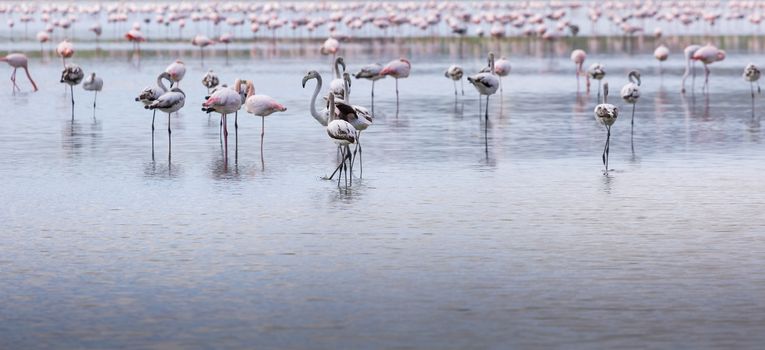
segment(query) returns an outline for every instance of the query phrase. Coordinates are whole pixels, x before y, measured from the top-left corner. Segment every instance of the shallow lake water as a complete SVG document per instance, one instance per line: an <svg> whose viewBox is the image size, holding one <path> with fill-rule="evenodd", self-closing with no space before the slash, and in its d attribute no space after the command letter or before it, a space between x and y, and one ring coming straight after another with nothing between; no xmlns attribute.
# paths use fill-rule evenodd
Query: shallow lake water
<svg viewBox="0 0 765 350"><path fill-rule="evenodd" d="M344 56L353 73L363 64L406 56L413 62L412 76L401 81L398 114L392 78L376 82L374 125L363 134L364 175L347 188L321 178L335 169L336 148L307 110L315 80L302 89L300 80L308 69L318 69L329 84L329 58L299 51L233 49L227 66L221 50L206 56L203 68L196 52L183 45L168 49L149 46L139 62L123 52L80 52L72 61L105 79L94 114L91 94L75 86L75 116L72 121L68 91L59 81L61 62L50 56L30 58L31 72L41 90L34 94L22 73L18 80L24 92L13 95L7 79L2 80L0 191L0 348L422 348L445 349L530 347L553 348L756 348L765 342L765 216L765 134L760 123L765 101L758 95L753 116L749 85L740 77L745 65L762 57L756 49L729 49L727 60L713 64L709 93L702 93L703 70L698 67L695 92L679 93L684 63L677 47L660 76L651 48L627 53L590 53L585 66L598 61L606 65L611 101L622 109L611 135L610 176L603 176L601 158L606 132L593 118L596 90L578 93L569 48L549 52L522 43L509 57L513 66L502 93L490 98L490 118L485 130L475 90L465 83L465 96L454 97L452 82L442 76L446 66L459 62L471 73L483 66L489 45L467 45L460 54L455 42L401 45L361 43ZM289 110L265 118L265 169L260 164L260 119L241 112L237 134L230 117L227 155L219 142L219 117L199 111L206 91L199 80L210 67L229 85L237 77L253 79L257 90L282 102ZM178 56L187 62L187 74L180 86L186 93L186 106L171 118L173 132L169 143L166 115L158 113L153 161L151 115L133 98ZM617 94L631 69L642 70L642 94L636 109L633 143L630 136L630 109ZM352 81L352 102L370 107L370 81Z"/></svg>

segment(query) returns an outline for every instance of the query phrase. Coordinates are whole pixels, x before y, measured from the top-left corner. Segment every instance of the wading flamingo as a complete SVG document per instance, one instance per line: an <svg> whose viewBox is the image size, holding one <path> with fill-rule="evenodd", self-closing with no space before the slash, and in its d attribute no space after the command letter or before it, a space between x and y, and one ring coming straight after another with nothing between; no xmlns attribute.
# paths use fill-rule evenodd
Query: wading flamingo
<svg viewBox="0 0 765 350"><path fill-rule="evenodd" d="M583 64L586 59L586 52L580 49L577 49L572 51L570 58L574 62L576 67L577 87L577 92L579 89L579 84L580 76L584 75L586 78L586 90L588 94L589 92L590 84L589 80L589 76L586 74L582 68Z"/></svg>
<svg viewBox="0 0 765 350"><path fill-rule="evenodd" d="M607 131L607 136L602 157L603 162L605 169L604 174L608 174L609 169L608 166L608 158L610 150L610 140L611 128L618 116L618 108L612 104L607 103L608 88L608 84L607 82L603 84L603 103L597 105L594 110L594 115L596 119L600 124L605 126Z"/></svg>
<svg viewBox="0 0 765 350"><path fill-rule="evenodd" d="M175 85L179 85L179 82L184 78L186 70L185 65L182 60L177 60L170 64L165 70L169 75L171 83L170 85L171 89Z"/></svg>
<svg viewBox="0 0 765 350"><path fill-rule="evenodd" d="M342 151L342 160L334 172L340 171L340 175L338 177L338 186L340 186L343 171L345 171L346 183L346 188L348 184L348 171L351 161L351 154L349 146L351 144L355 144L357 139L357 132L353 125L344 120L336 119L335 97L330 91L327 97L328 103L329 121L326 130L330 139L340 147Z"/></svg>
<svg viewBox="0 0 765 350"><path fill-rule="evenodd" d="M397 109L398 111L399 101L399 97L398 80L401 79L406 78L409 76L411 69L411 63L406 58L402 58L390 62L381 70L380 75L384 77L390 75L395 79L396 83Z"/></svg>
<svg viewBox="0 0 765 350"><path fill-rule="evenodd" d="M464 95L464 87L462 79L464 72L461 66L457 65L452 65L445 71L444 76L452 80L453 80L455 98L458 94L457 91L456 82L459 81L461 82L462 95Z"/></svg>
<svg viewBox="0 0 765 350"><path fill-rule="evenodd" d="M78 65L70 63L66 65L62 72L60 82L66 84L70 86L71 99L72 107L72 119L74 119L74 105L73 86L77 85L83 80L84 76L83 70Z"/></svg>
<svg viewBox="0 0 765 350"><path fill-rule="evenodd" d="M33 87L34 91L39 91L29 72L28 67L28 60L25 54L17 53L12 53L0 58L0 62L5 62L9 64L13 69L10 80L12 81L14 92L17 88L20 92L21 91L16 82L16 73L18 68L23 68L29 80Z"/></svg>
<svg viewBox="0 0 765 350"><path fill-rule="evenodd" d="M245 110L250 113L256 116L260 116L262 120L261 131L261 159L262 167L264 167L264 157L263 153L264 135L264 118L276 112L283 112L288 109L271 97L266 95L256 95L254 86L252 82L248 82L247 87L247 97L245 103Z"/></svg>
<svg viewBox="0 0 765 350"><path fill-rule="evenodd" d="M693 60L701 61L704 65L705 73L705 79L704 88L708 93L708 84L710 72L708 65L725 59L726 55L725 51L721 50L710 44L709 44L695 51L692 57Z"/></svg>
<svg viewBox="0 0 765 350"><path fill-rule="evenodd" d="M83 89L87 91L94 91L94 104L93 102L94 113L95 115L96 101L97 97L97 93L102 90L103 82L102 78L96 76L96 72L92 72L83 82Z"/></svg>
<svg viewBox="0 0 765 350"><path fill-rule="evenodd" d="M685 71L682 77L682 85L681 92L684 93L686 92L685 85L686 78L692 73L693 75L692 90L694 88L695 82L695 61L693 60L693 56L700 47L699 45L689 45L684 50L684 55L686 62L686 66Z"/></svg>

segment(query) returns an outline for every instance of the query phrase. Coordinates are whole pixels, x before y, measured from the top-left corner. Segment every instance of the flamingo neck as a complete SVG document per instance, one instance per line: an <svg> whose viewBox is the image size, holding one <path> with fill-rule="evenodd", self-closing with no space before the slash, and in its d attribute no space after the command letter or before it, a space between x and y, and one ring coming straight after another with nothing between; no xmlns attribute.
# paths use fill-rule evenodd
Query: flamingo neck
<svg viewBox="0 0 765 350"><path fill-rule="evenodd" d="M328 120L319 113L316 109L315 103L322 86L322 79L320 75L317 75L316 80L317 80L317 84L311 99L310 106L310 110L311 114L315 120L317 120L320 124L325 125L327 124Z"/></svg>
<svg viewBox="0 0 765 350"><path fill-rule="evenodd" d="M349 98L350 90L349 82L348 80L344 78L344 100L346 104L350 104Z"/></svg>
<svg viewBox="0 0 765 350"><path fill-rule="evenodd" d="M163 92L168 92L168 88L163 84L162 79L164 78L171 82L172 85L172 82L169 77L169 74L165 73L161 73L157 78L157 86L158 84L159 88L163 90Z"/></svg>
<svg viewBox="0 0 765 350"><path fill-rule="evenodd" d="M335 77L339 79L341 78L341 76L339 70L339 61L337 60L335 60L334 68L335 72Z"/></svg>

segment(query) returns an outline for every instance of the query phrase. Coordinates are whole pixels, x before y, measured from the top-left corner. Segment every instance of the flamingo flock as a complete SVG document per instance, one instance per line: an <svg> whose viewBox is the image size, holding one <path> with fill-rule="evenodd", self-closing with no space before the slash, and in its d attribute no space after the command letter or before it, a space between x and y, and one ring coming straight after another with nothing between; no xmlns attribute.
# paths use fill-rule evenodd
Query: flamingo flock
<svg viewBox="0 0 765 350"><path fill-rule="evenodd" d="M592 25L588 34L595 33L597 23L603 19L610 21L611 31L630 36L645 35L646 29L641 23L647 19L666 24L669 31L678 30L668 24L716 26L722 22L739 23L744 19L759 26L757 18L741 16L758 6L749 2L706 3L695 7L687 4L647 3L607 1L601 4L572 2L551 2L535 8L535 2L352 2L331 5L324 3L147 3L140 6L120 3L104 5L42 4L28 7L0 4L0 13L11 17L22 12L30 16L38 15L45 26L35 37L41 48L55 36L59 42L55 49L63 67L59 82L68 85L74 119L74 86L82 84L84 90L93 92L93 109L95 114L97 97L104 84L102 75L91 71L86 75L82 67L72 62L75 52L75 25L79 23L77 14L89 14L94 20L88 30L98 41L104 32L100 22L101 14L107 15L107 32L110 25L140 53L140 44L162 37L152 24L184 28L188 19L197 32L189 42L198 49L202 67L207 46L224 44L227 66L229 45L246 40L241 31L246 20L250 21L250 31L256 33L263 27L270 30L271 38L290 30L295 33L304 30L321 38L310 49L323 56L321 66L332 65L326 92L318 69L310 69L302 78L303 89L310 80L317 80L306 113L313 117L337 146L340 157L330 180L338 173L338 187L344 175L346 186L352 185L357 156L360 179L363 175L361 134L375 123L375 83L388 77L394 78L397 116L402 99L398 81L410 77L413 65L410 58L391 54L387 63L355 64L343 47L356 36L376 31L406 35L406 28L428 32L434 36L443 30L458 37L490 35L496 44L509 36L526 36L550 42L581 35L585 27L572 22L576 14L585 13ZM265 94L256 94L255 82L241 78L228 85L210 68L200 79L207 96L201 104L202 111L219 114L222 140L226 154L228 145L227 119L232 113L238 141L238 112L243 108L247 113L261 118L260 159L264 169L265 117L288 110L283 103ZM511 55L497 55L492 51L486 54L486 65L471 75L457 62L439 69L453 84L455 102L464 92L463 79L473 86L478 94L479 116L483 115L485 140L488 131L490 95L504 94L503 82L511 73ZM152 112L152 152L153 156L156 112L166 113L168 137L172 134L171 115L183 109L186 104L186 93L179 86L188 71L183 59L176 59L157 75L155 84L142 89L134 99ZM602 159L606 174L610 171L609 160L612 127L619 115L619 107L608 102L609 84L604 80L607 74L605 63L595 62L583 69L588 54L582 49L574 49L568 58L574 63L578 94L581 76L586 78L586 92L590 92L590 79L599 81L594 112L596 120L607 129ZM680 80L681 93L686 94L686 81L691 78L691 93L695 92L695 62L703 64L705 74L702 92L709 93L712 64L726 60L726 52L708 41L704 45L689 43L683 51L685 70ZM636 107L641 95L641 72L635 69L630 71L620 93L623 102L632 105L631 129L634 133ZM29 60L24 53L10 53L0 59L12 68L11 78L13 94L23 91L16 81L17 69L23 68L34 92L39 88L30 75ZM658 45L653 52L660 74L665 74L661 65L672 57L664 29L657 27L652 31ZM750 85L753 106L761 72L755 64L745 66L742 76ZM360 80L371 81L371 111L358 101L358 92L351 103L351 89L359 91ZM133 19L130 30L123 31L116 28ZM214 29L204 32L199 28L209 24ZM14 27L16 21L8 21L9 30ZM267 90L269 85L263 84L258 90ZM196 88L184 83L184 90Z"/></svg>

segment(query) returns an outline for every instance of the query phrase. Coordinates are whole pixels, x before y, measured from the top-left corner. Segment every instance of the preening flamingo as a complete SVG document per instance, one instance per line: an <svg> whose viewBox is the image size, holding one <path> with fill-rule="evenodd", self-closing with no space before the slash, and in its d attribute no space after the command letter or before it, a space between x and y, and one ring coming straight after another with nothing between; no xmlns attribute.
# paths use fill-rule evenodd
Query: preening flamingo
<svg viewBox="0 0 765 350"><path fill-rule="evenodd" d="M586 78L586 85L587 93L589 93L590 82L589 81L589 75L586 74L582 68L583 64L586 59L586 52L580 49L577 49L572 51L570 59L575 63L576 67L577 87L577 92L579 89L579 84L580 76L584 75Z"/></svg>
<svg viewBox="0 0 765 350"><path fill-rule="evenodd" d="M65 68L66 66L66 60L67 58L71 58L74 54L75 53L73 44L70 42L66 40L64 40L58 44L56 51L59 56L62 57L62 62L64 66Z"/></svg>
<svg viewBox="0 0 765 350"><path fill-rule="evenodd" d="M452 80L453 80L455 98L458 94L457 91L456 82L459 81L461 82L462 95L464 95L464 87L462 79L464 72L461 66L457 65L452 65L445 71L444 76Z"/></svg>
<svg viewBox="0 0 765 350"><path fill-rule="evenodd" d="M94 114L95 112L97 95L99 91L101 91L103 86L103 82L102 78L96 76L96 72L92 72L83 82L83 89L87 91L94 91L94 101L93 105L94 109Z"/></svg>
<svg viewBox="0 0 765 350"><path fill-rule="evenodd" d="M84 76L83 70L78 65L70 63L66 65L62 72L60 82L70 85L71 100L72 108L72 119L74 119L74 105L73 86L79 84L83 80Z"/></svg>
<svg viewBox="0 0 765 350"><path fill-rule="evenodd" d="M631 131L631 136L634 129L634 117L636 104L640 96L640 92L639 87L641 84L641 77L639 72L633 69L628 75L629 82L622 87L621 92L621 96L623 100L627 103L632 104Z"/></svg>
<svg viewBox="0 0 765 350"><path fill-rule="evenodd" d="M508 76L511 70L511 65L509 61L504 57L499 58L494 64L494 73L499 79L499 88L501 94L503 91L502 81L502 77ZM482 72L490 72L491 67L487 66L480 71Z"/></svg>
<svg viewBox="0 0 765 350"><path fill-rule="evenodd" d="M667 60L669 56L670 51L669 50L666 46L662 45L660 45L655 49L654 54L655 58L659 61L659 68L660 74L663 74L662 66L662 62Z"/></svg>
<svg viewBox="0 0 765 350"><path fill-rule="evenodd" d="M344 86L345 83L342 75L346 70L346 66L343 57L337 57L334 64L333 71L335 77L330 83L330 89L339 99L344 99L344 95L345 91ZM342 73L340 72L339 66L343 66Z"/></svg>
<svg viewBox="0 0 765 350"><path fill-rule="evenodd" d="M17 53L12 53L7 55L0 58L0 62L5 62L9 64L13 69L10 80L12 81L14 92L17 88L20 92L21 91L16 82L16 73L18 68L23 68L27 76L35 91L39 90L38 89L29 72L28 67L28 60L25 54Z"/></svg>
<svg viewBox="0 0 765 350"><path fill-rule="evenodd" d="M340 171L341 173L338 177L338 186L340 186L343 171L345 171L346 183L346 188L348 183L348 168L351 166L345 164L351 162L351 154L349 146L351 144L355 144L357 139L357 132L353 125L344 120L338 119L337 120L334 93L333 95L330 91L327 97L328 103L328 107L329 121L326 130L330 139L340 147L342 151L342 160L334 172Z"/></svg>
<svg viewBox="0 0 765 350"><path fill-rule="evenodd" d="M757 89L758 95L760 92L760 87L758 81L761 75L761 72L754 64L750 63L745 68L743 75L744 80L750 82L750 87L752 99L752 112L754 118L754 103L755 99L754 86L755 82L757 85Z"/></svg>
<svg viewBox="0 0 765 350"><path fill-rule="evenodd" d="M598 80L598 90L597 101L600 102L601 86L601 80L605 77L606 73L605 69L603 65L599 63L593 63L589 68L587 73L589 78L593 79Z"/></svg>
<svg viewBox="0 0 765 350"><path fill-rule="evenodd" d="M207 93L209 94L211 90L212 89L219 85L219 80L218 75L214 73L212 69L211 69L203 76L202 80L202 84L207 88Z"/></svg>
<svg viewBox="0 0 765 350"><path fill-rule="evenodd" d="M612 104L607 103L608 88L608 84L607 82L603 84L603 103L597 105L594 110L594 115L596 119L600 124L605 126L607 131L607 136L602 157L603 162L605 169L604 174L608 174L609 169L608 164L608 158L610 151L610 140L611 128L618 116L618 108Z"/></svg>
<svg viewBox="0 0 765 350"><path fill-rule="evenodd" d="M467 80L474 86L481 96L486 96L486 104L485 121L488 122L488 106L489 96L495 94L499 86L499 78L494 74L495 70L494 61L494 53L490 51L488 58L490 68L490 72L483 72L468 77ZM481 103L479 96L479 108Z"/></svg>
<svg viewBox="0 0 765 350"><path fill-rule="evenodd" d="M179 82L184 78L186 70L185 65L182 60L177 60L170 64L165 70L169 75L171 83L170 85L171 89L174 85L179 85Z"/></svg>
<svg viewBox="0 0 765 350"><path fill-rule="evenodd" d="M168 114L168 134L171 134L171 126L170 121L171 113L179 111L185 104L185 94L179 87L174 87L161 95L154 101L144 108L153 110L157 109Z"/></svg>

